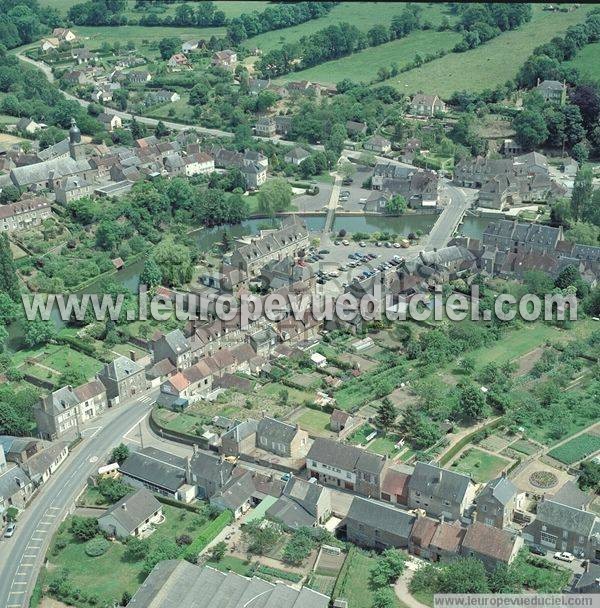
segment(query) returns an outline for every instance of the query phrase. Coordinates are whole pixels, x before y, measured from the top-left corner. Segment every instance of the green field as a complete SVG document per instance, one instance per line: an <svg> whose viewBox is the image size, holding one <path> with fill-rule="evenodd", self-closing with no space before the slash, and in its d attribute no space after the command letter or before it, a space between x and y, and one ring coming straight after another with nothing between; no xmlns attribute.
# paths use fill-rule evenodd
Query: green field
<svg viewBox="0 0 600 608"><path fill-rule="evenodd" d="M592 79L600 80L600 63L599 59L600 55L600 43L586 45L571 61L565 63L566 66L575 68L579 70L581 74Z"/></svg>
<svg viewBox="0 0 600 608"><path fill-rule="evenodd" d="M362 51L338 60L328 62L297 72L293 72L282 77L280 81L301 80L305 79L326 84L334 84L345 78L360 81L370 82L375 76L380 67L390 67L393 62L397 63L400 68L412 61L417 54L424 56L429 53L452 48L462 37L456 32L417 31L402 39L397 40L375 47L371 47Z"/></svg>
<svg viewBox="0 0 600 608"><path fill-rule="evenodd" d="M370 571L376 563L375 559L359 549L352 547L339 575L333 594L333 599L342 598L347 599L349 607L356 608L372 608L373 604L373 591L371 590L369 578ZM402 606L400 602L396 597L396 607Z"/></svg>
<svg viewBox="0 0 600 608"><path fill-rule="evenodd" d="M589 433L584 433L551 450L548 455L557 460L565 464L569 465L579 461L587 457L600 450L600 436Z"/></svg>
<svg viewBox="0 0 600 608"><path fill-rule="evenodd" d="M400 438L398 435L392 434L391 435L383 436L376 438L368 447L369 451L385 456L393 456L395 455L400 451L395 447Z"/></svg>
<svg viewBox="0 0 600 608"><path fill-rule="evenodd" d="M502 470L509 464L508 460L483 451L476 448L469 448L452 464L452 468L459 472L471 475L475 482L479 483L486 482L499 476Z"/></svg>
<svg viewBox="0 0 600 608"><path fill-rule="evenodd" d="M245 1L217 0L214 3L218 10L222 10L228 18L239 16L242 12L250 12L255 10L262 11L270 3L262 0ZM41 0L40 5L55 8L62 13L66 13L72 5L82 2L79 0ZM183 2L164 5L164 12L156 11L160 16L173 15L178 5L183 3ZM133 10L135 0L128 0L128 6L126 13L129 18L138 18L143 13ZM193 2L185 2L196 9L197 1Z"/></svg>
<svg viewBox="0 0 600 608"><path fill-rule="evenodd" d="M85 543L77 540L65 527L59 533L56 539L66 541L66 546L55 555L53 550L49 554L50 569L55 576L58 569L67 570L69 579L74 586L84 590L86 594L96 596L99 600L98 605L113 605L113 601L119 602L125 590L132 595L143 581L142 569L143 561L129 561L125 556L125 544L114 542L106 553L98 557L89 557L85 552ZM194 539L202 527L203 517L176 507L163 505L164 523L156 527L156 531L149 537L151 545L154 546L163 539L175 540L180 534L188 534Z"/></svg>
<svg viewBox="0 0 600 608"><path fill-rule="evenodd" d="M462 90L479 91L497 86L515 77L516 73L535 47L547 42L564 31L570 26L584 21L588 11L596 5L587 5L568 13L554 13L543 11L543 5L533 5L533 20L516 30L504 33L484 45L463 53L452 53L419 68L385 81L403 92L412 93L420 91L427 93L435 93L447 99L454 91Z"/></svg>
<svg viewBox="0 0 600 608"><path fill-rule="evenodd" d="M392 17L402 12L403 8L402 3L388 2L343 2L323 17L293 27L264 33L249 39L244 43L248 48L257 47L265 51L271 50L278 47L283 43L292 43L298 41L301 37L309 35L315 31L340 22L347 22L353 24L362 31L367 32L374 24L383 24L389 27ZM439 24L445 15L452 22L453 18L442 5L431 4L421 4L423 19L428 21L435 25Z"/></svg>
<svg viewBox="0 0 600 608"><path fill-rule="evenodd" d="M330 426L330 415L324 412L317 411L317 410L308 409L296 421L302 429L306 430L309 434L322 435L328 435L330 431L329 424Z"/></svg>
<svg viewBox="0 0 600 608"><path fill-rule="evenodd" d="M74 28L75 32L85 40L86 45L90 48L99 48L104 41L113 44L118 41L123 44L131 41L138 46L145 40L149 42L157 42L166 37L178 37L184 40L199 38L209 38L213 36L222 36L225 32L225 28L166 27L146 27L134 25L113 27L107 26L78 26Z"/></svg>

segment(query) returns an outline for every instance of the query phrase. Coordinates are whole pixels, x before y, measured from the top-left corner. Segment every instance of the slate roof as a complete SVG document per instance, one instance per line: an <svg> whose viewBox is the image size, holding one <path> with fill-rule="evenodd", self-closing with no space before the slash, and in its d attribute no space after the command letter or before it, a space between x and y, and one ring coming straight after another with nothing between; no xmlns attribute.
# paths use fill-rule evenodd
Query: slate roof
<svg viewBox="0 0 600 608"><path fill-rule="evenodd" d="M196 475L199 479L206 480L216 483L219 487L223 487L227 483L235 466L220 456L198 451L191 456L189 468L192 475Z"/></svg>
<svg viewBox="0 0 600 608"><path fill-rule="evenodd" d="M0 496L7 499L19 492L23 487L32 483L30 477L18 466L16 465L12 467L7 467L6 471L0 475ZM17 482L18 479L21 485Z"/></svg>
<svg viewBox="0 0 600 608"><path fill-rule="evenodd" d="M304 527L314 527L316 518L299 504L287 496L282 496L267 510L266 515L271 518L279 520L285 526L292 529L298 529Z"/></svg>
<svg viewBox="0 0 600 608"><path fill-rule="evenodd" d="M68 442L54 442L49 445L29 458L23 466L26 470L29 476L33 479L37 479L41 477L59 457L60 455L68 444Z"/></svg>
<svg viewBox="0 0 600 608"><path fill-rule="evenodd" d="M590 494L579 489L576 483L570 480L564 484L552 498L553 501L563 505L579 509L585 509L592 499Z"/></svg>
<svg viewBox="0 0 600 608"><path fill-rule="evenodd" d="M39 163L11 169L11 175L14 182L21 187L25 187L34 184L48 181L52 178L55 179L92 170L89 162L85 159L79 160L75 160L69 157L55 158Z"/></svg>
<svg viewBox="0 0 600 608"><path fill-rule="evenodd" d="M285 154L285 158L290 158L294 160L302 160L309 157L310 153L304 149L299 146L295 146L294 148Z"/></svg>
<svg viewBox="0 0 600 608"><path fill-rule="evenodd" d="M145 369L127 357L121 356L116 359L112 362L106 365L103 371L103 375L117 381L121 381Z"/></svg>
<svg viewBox="0 0 600 608"><path fill-rule="evenodd" d="M40 197L25 200L5 205L0 205L0 219L9 218L20 215L30 213L44 209L50 209L51 205L48 200Z"/></svg>
<svg viewBox="0 0 600 608"><path fill-rule="evenodd" d="M175 353L180 354L187 352L190 348L187 340L183 333L180 329L176 329L164 335L165 340L169 346Z"/></svg>
<svg viewBox="0 0 600 608"><path fill-rule="evenodd" d="M223 438L229 439L238 443L244 439L257 432L258 421L252 419L248 419L238 424L232 429L223 435Z"/></svg>
<svg viewBox="0 0 600 608"><path fill-rule="evenodd" d="M347 471L362 470L377 474L381 472L385 462L385 458L350 445L342 444L333 440L321 438L316 438L307 455L307 461L314 461L327 464L330 466Z"/></svg>
<svg viewBox="0 0 600 608"><path fill-rule="evenodd" d="M517 487L508 479L502 476L488 482L479 496L487 496L489 495L496 499L501 505L507 505L518 492Z"/></svg>
<svg viewBox="0 0 600 608"><path fill-rule="evenodd" d="M421 462L417 462L413 473L409 481L409 490L419 491L424 494L434 496L457 503L460 503L472 482L469 476L446 469L444 469L432 464Z"/></svg>
<svg viewBox="0 0 600 608"><path fill-rule="evenodd" d="M133 532L139 526L161 508L161 504L147 488L141 488L135 492L127 495L107 509L99 519L111 514L125 530L129 533Z"/></svg>
<svg viewBox="0 0 600 608"><path fill-rule="evenodd" d="M146 447L137 452L131 453L119 468L122 474L162 488L174 493L185 483L186 461L185 459L152 447Z"/></svg>
<svg viewBox="0 0 600 608"><path fill-rule="evenodd" d="M409 513L388 505L372 500L358 497L354 497L347 516L347 520L352 520L393 535L408 539L415 521L416 517Z"/></svg>
<svg viewBox="0 0 600 608"><path fill-rule="evenodd" d="M456 553L458 552L465 533L465 528L461 526L460 522L458 520L451 522L441 522L437 527L434 535L430 542L431 545L441 550L451 553Z"/></svg>
<svg viewBox="0 0 600 608"><path fill-rule="evenodd" d="M537 506L537 518L540 522L560 528L577 534L589 538L598 519L594 513L585 511L569 506L561 504L552 500L545 499L539 502Z"/></svg>
<svg viewBox="0 0 600 608"><path fill-rule="evenodd" d="M545 80L535 87L539 89L548 90L561 91L565 89L565 85L559 81L553 80Z"/></svg>
<svg viewBox="0 0 600 608"><path fill-rule="evenodd" d="M224 506L232 511L235 511L243 506L252 496L256 491L254 482L252 472L248 471L238 477L233 479L218 493L213 497L219 500Z"/></svg>
<svg viewBox="0 0 600 608"><path fill-rule="evenodd" d="M79 400L75 392L71 386L65 386L53 392L47 399L52 405L55 415L59 414L79 404Z"/></svg>
<svg viewBox="0 0 600 608"><path fill-rule="evenodd" d="M269 417L264 417L259 421L257 429L257 435L265 436L271 441L288 445L293 441L298 431L297 427Z"/></svg>
<svg viewBox="0 0 600 608"><path fill-rule="evenodd" d="M249 579L232 572L224 573L208 567L201 568L183 560L167 560L161 562L155 567L127 605L132 608L327 608L329 604L329 597L307 588L296 590L281 583L273 584L258 578Z"/></svg>

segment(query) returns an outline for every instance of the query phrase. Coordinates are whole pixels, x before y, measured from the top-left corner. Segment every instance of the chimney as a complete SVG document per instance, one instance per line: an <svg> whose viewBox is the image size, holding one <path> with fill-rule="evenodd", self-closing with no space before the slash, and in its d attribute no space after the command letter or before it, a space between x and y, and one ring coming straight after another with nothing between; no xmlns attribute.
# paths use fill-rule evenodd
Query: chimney
<svg viewBox="0 0 600 608"><path fill-rule="evenodd" d="M130 350L129 353L129 357L132 361L136 361L136 356L137 358L136 352L134 350Z"/></svg>

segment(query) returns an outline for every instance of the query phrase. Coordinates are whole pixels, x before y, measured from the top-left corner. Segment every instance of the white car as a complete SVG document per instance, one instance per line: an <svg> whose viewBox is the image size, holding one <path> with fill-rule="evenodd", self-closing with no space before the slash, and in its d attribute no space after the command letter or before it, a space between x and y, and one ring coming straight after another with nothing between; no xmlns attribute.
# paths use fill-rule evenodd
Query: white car
<svg viewBox="0 0 600 608"><path fill-rule="evenodd" d="M567 562L573 562L575 558L573 557L575 556L570 553L565 551L566 552L556 552L554 555L554 559Z"/></svg>
<svg viewBox="0 0 600 608"><path fill-rule="evenodd" d="M394 242L393 245L394 248L401 248L401 247L400 243Z"/></svg>
<svg viewBox="0 0 600 608"><path fill-rule="evenodd" d="M10 522L12 523L9 523L4 533L4 538L9 538L13 536L16 528L16 524L14 522Z"/></svg>
<svg viewBox="0 0 600 608"><path fill-rule="evenodd" d="M349 245L349 241L344 239L342 242L342 243L344 246L348 246Z"/></svg>

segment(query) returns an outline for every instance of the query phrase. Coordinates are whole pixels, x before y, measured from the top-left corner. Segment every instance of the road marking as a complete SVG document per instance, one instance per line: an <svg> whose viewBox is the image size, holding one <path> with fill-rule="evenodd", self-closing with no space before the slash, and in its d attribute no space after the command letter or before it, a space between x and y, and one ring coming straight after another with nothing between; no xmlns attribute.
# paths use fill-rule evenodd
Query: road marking
<svg viewBox="0 0 600 608"><path fill-rule="evenodd" d="M10 590L9 595L22 595L26 592L22 591L11 591Z"/></svg>
<svg viewBox="0 0 600 608"><path fill-rule="evenodd" d="M25 558L33 558L37 557L37 553L24 553L23 556Z"/></svg>
<svg viewBox="0 0 600 608"><path fill-rule="evenodd" d="M134 424L132 426L122 437L126 437L149 415L149 412L147 412Z"/></svg>
<svg viewBox="0 0 600 608"><path fill-rule="evenodd" d="M26 585L27 583L27 581L13 581L12 585Z"/></svg>
<svg viewBox="0 0 600 608"><path fill-rule="evenodd" d="M47 509L49 510L60 510L60 508L58 507L52 506Z"/></svg>

